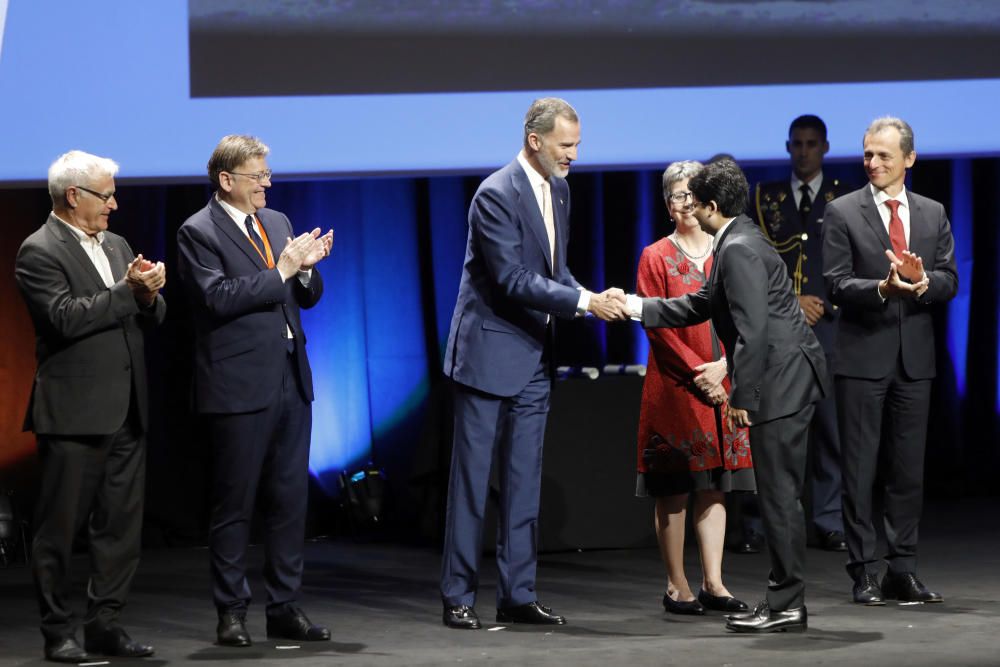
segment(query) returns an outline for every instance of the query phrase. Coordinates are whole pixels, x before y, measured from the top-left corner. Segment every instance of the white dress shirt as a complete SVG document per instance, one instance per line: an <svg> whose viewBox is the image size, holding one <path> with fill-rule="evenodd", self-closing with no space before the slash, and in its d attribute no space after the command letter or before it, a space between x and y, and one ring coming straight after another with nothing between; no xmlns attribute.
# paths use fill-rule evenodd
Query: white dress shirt
<svg viewBox="0 0 1000 667"><path fill-rule="evenodd" d="M104 238L104 232L102 231L93 236L87 234L82 230L59 218L53 211L52 216L68 227L77 238L80 244L100 275L106 287L111 288L115 283L109 262L102 245Z"/></svg>

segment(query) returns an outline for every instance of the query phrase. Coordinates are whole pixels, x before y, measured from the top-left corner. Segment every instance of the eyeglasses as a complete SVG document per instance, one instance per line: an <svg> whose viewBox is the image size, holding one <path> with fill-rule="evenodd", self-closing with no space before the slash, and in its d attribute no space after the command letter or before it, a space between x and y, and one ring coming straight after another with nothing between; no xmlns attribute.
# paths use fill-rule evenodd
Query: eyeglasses
<svg viewBox="0 0 1000 667"><path fill-rule="evenodd" d="M270 182L273 172L269 169L267 170L255 173L227 172L233 175L239 175L254 179L259 183L266 180Z"/></svg>
<svg viewBox="0 0 1000 667"><path fill-rule="evenodd" d="M115 196L115 192L106 193L102 193L86 188L82 186L77 185L73 187L75 187L79 190L86 192L102 200L102 202L106 203Z"/></svg>
<svg viewBox="0 0 1000 667"><path fill-rule="evenodd" d="M672 202L680 204L686 202L689 198L693 198L693 193L688 191L686 192L676 192L669 195L668 199Z"/></svg>

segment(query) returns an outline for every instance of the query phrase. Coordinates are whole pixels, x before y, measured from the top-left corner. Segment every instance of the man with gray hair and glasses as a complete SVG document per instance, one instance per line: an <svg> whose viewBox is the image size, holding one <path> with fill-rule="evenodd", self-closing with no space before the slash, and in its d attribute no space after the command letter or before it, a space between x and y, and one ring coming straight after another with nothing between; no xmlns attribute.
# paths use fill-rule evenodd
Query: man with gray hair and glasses
<svg viewBox="0 0 1000 667"><path fill-rule="evenodd" d="M147 382L143 346L144 330L163 321L166 305L160 291L165 283L165 266L136 255L124 238L108 231L109 216L117 209L114 178L119 166L112 160L72 150L56 159L48 171L48 186L53 206L49 219L22 243L15 264L15 277L36 330L37 369L24 427L37 435L41 483L35 514L32 567L41 614L45 658L57 662L81 662L91 659L90 653L123 657L152 656L153 647L133 641L117 622L139 562L145 479L145 433L148 427ZM85 524L88 528L91 570L88 585L89 602L84 625L84 648L75 639L78 620L69 606L69 570L74 537Z"/></svg>
<svg viewBox="0 0 1000 667"><path fill-rule="evenodd" d="M331 637L328 628L313 624L297 605L303 570L313 386L299 309L315 306L323 292L323 281L315 265L329 255L333 240L333 230L321 235L320 228L295 236L288 216L265 206L272 173L265 161L270 149L256 137L229 134L220 141L208 161L208 175L216 190L205 207L190 217L177 232L179 277L192 303L195 333L194 408L204 418L210 441L212 466L209 541L214 603L218 612L217 639L220 645L242 647L252 645L245 620L251 597L246 571L251 522L259 491L264 530L267 636L295 641L326 641Z"/></svg>

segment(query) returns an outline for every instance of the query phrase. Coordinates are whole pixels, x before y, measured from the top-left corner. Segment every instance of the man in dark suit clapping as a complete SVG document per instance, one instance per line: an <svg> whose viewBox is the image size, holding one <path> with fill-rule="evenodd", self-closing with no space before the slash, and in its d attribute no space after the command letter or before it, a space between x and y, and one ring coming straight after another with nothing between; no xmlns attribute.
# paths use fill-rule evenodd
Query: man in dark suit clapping
<svg viewBox="0 0 1000 667"><path fill-rule="evenodd" d="M834 371L842 452L844 515L848 552L848 572L854 581L853 600L858 604L879 605L891 597L902 601L941 602L941 596L927 589L916 576L917 532L922 503L924 450L932 380L936 373L932 307L956 296L958 281L951 228L942 204L908 191L903 183L916 158L912 128L901 119L888 117L875 120L864 134L864 165L870 184L827 205L823 253L824 272L831 301L842 308L837 333ZM883 501L885 531L888 545L887 572L879 584L873 511L873 490L881 446L888 448ZM888 433L882 438L882 424L888 424Z"/></svg>
<svg viewBox="0 0 1000 667"><path fill-rule="evenodd" d="M110 160L76 150L60 156L49 168L48 187L54 208L45 224L24 241L16 258L15 277L35 327L37 368L24 428L36 432L42 483L36 508L32 566L41 612L45 659L58 662L81 662L90 659L89 653L125 657L152 656L153 647L133 641L117 621L139 563L145 480L145 433L148 425L147 382L144 354L144 327L161 323L167 306L159 292L165 283L165 266L135 255L125 239L107 230L111 213L117 209L114 178L119 166ZM67 599L73 538L84 525L88 526L91 568L82 648L75 637L77 621Z"/></svg>
<svg viewBox="0 0 1000 667"><path fill-rule="evenodd" d="M735 162L724 160L707 165L689 181L695 207L694 214L704 231L713 235L715 260L710 279L700 291L673 299L628 297L628 314L641 320L644 327L681 327L711 320L728 354L731 391L726 407L727 418L736 426L749 427L763 526L771 562L770 581L765 600L748 613L729 615L726 628L739 632L801 631L807 627L803 574L805 555L804 517L800 500L805 474L808 431L815 405L826 393L826 357L801 310L784 263L757 225L744 213L749 188L745 177Z"/></svg>

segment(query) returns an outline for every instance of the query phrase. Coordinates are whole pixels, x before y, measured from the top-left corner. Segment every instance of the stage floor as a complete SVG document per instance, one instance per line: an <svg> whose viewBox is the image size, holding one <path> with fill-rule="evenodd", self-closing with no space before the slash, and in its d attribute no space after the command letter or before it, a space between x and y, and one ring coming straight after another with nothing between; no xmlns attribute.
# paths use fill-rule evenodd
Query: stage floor
<svg viewBox="0 0 1000 667"><path fill-rule="evenodd" d="M543 665L877 665L881 667L935 665L1000 665L1000 642L997 638L1000 613L1000 500L938 503L928 508L922 527L920 577L945 598L944 604L872 607L853 606L842 554L808 550L807 602L810 627L806 634L738 635L725 632L720 614L689 618L665 614L660 605L665 580L656 550L601 551L548 554L540 557L538 579L540 600L568 618L568 624L559 628L502 627L493 622L496 566L486 556L478 611L486 626L480 631L454 631L441 626L437 586L439 555L431 550L336 541L311 542L308 546L303 608L313 620L331 626L334 641L292 648L265 639L263 605L252 605L248 627L256 642L247 650L214 646L215 615L209 599L207 552L203 549L146 551L123 622L134 638L155 645L156 656L140 661L110 660L114 663L157 665L205 664L290 665L433 665L456 664ZM29 571L20 566L0 570L0 665L44 664ZM734 594L752 604L762 596L767 572L766 555L727 555L724 563L725 581ZM687 569L693 588L699 582L696 551L689 544ZM84 609L83 582L73 590L78 609ZM253 549L252 565L258 574L263 553ZM251 580L258 597L264 593L260 577ZM74 564L81 577L87 563L80 557Z"/></svg>

